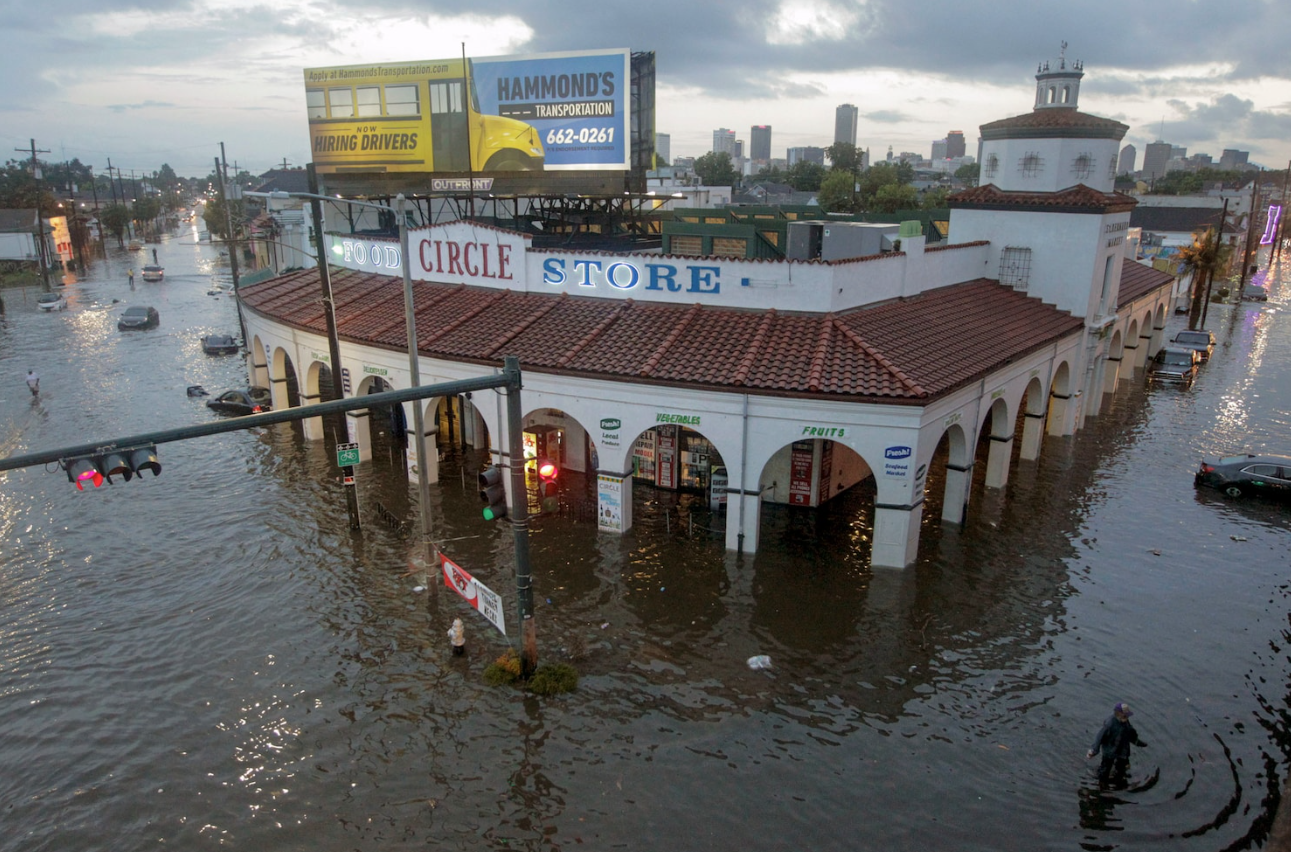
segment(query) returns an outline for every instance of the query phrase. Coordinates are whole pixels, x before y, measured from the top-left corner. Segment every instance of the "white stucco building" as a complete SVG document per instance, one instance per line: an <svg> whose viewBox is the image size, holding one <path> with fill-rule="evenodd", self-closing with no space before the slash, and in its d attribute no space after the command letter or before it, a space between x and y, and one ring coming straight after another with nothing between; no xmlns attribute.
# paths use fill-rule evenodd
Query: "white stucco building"
<svg viewBox="0 0 1291 852"><path fill-rule="evenodd" d="M929 481L937 483L942 523L961 523L975 487L1006 489L1012 468L1038 458L1045 435L1071 435L1161 344L1174 278L1126 258L1125 236L1134 199L1112 190L1123 124L1077 111L1081 66L1041 67L1032 112L982 126L983 185L953 196L948 244L929 249L917 227L902 227L899 251L844 260L801 262L536 249L527 235L464 221L411 229L410 248L421 381L426 384L479 375L514 354L523 368L527 445L593 481L599 528L608 535L631 534L634 480L639 488L706 491L718 466L728 476L725 546L747 552L757 550L764 503L782 503L808 512L862 482L873 489L872 565L901 568L914 562ZM409 386L400 249L396 240L358 236L337 216L327 233L337 271L332 280L346 395ZM280 276L244 289L251 381L273 389L275 408L313 402L332 376L317 269ZM439 423L456 422L462 438L507 465L504 402L495 398L427 401L427 435L411 437L407 461L437 475ZM367 453L371 441L364 417L350 417L351 435ZM306 438L323 438L322 423L305 422Z"/></svg>

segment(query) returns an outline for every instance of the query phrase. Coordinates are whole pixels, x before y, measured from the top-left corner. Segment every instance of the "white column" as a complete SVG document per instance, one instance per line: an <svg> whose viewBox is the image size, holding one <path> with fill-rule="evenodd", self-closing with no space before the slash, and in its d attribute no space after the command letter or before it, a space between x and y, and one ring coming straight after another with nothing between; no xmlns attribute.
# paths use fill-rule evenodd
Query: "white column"
<svg viewBox="0 0 1291 852"><path fill-rule="evenodd" d="M972 464L963 467L947 463L946 469L946 483L943 504L942 520L956 524L962 524L969 499L969 491L971 487Z"/></svg>
<svg viewBox="0 0 1291 852"><path fill-rule="evenodd" d="M874 534L871 563L872 567L905 568L913 563L917 557L922 507L921 500L918 505L909 507L875 504Z"/></svg>
<svg viewBox="0 0 1291 852"><path fill-rule="evenodd" d="M1038 459L1043 440L1045 415L1028 413L1024 413L1024 419L1022 441L1020 447L1020 459L1030 461Z"/></svg>
<svg viewBox="0 0 1291 852"><path fill-rule="evenodd" d="M359 444L360 461L372 461L372 453L369 411L366 409L347 411L347 430L349 434L349 442Z"/></svg>
<svg viewBox="0 0 1291 852"><path fill-rule="evenodd" d="M322 417L310 417L302 420L303 437L308 441L323 440L325 433ZM302 396L302 405L310 405L317 404L322 401L320 396L316 394Z"/></svg>
<svg viewBox="0 0 1291 852"><path fill-rule="evenodd" d="M1011 460L1013 440L1013 436L1001 437L992 435L989 439L989 448L985 481L985 486L989 488L1002 489L1007 485Z"/></svg>
<svg viewBox="0 0 1291 852"><path fill-rule="evenodd" d="M1118 379L1122 365L1122 357L1116 356L1108 356L1104 367L1104 371L1103 393L1115 393Z"/></svg>
<svg viewBox="0 0 1291 852"><path fill-rule="evenodd" d="M739 550L746 554L755 553L759 546L761 501L760 493L740 493L732 488L728 493L726 539L726 549L731 550ZM740 507L743 506L743 524L741 525Z"/></svg>
<svg viewBox="0 0 1291 852"><path fill-rule="evenodd" d="M1072 435L1075 431L1075 418L1076 406L1069 395L1053 393L1050 397L1049 410L1047 421L1047 428L1048 434L1057 437Z"/></svg>

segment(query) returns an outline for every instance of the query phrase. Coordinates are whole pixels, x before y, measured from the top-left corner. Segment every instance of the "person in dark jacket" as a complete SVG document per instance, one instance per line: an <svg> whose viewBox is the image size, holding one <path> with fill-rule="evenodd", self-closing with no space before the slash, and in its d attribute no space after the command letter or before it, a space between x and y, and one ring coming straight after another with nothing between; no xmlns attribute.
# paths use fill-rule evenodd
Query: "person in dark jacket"
<svg viewBox="0 0 1291 852"><path fill-rule="evenodd" d="M1099 786L1105 788L1112 784L1122 785L1128 772L1131 744L1146 747L1147 743L1140 739L1128 718L1133 714L1128 704L1122 702L1116 704L1113 709L1113 715L1103 724L1086 756L1088 760L1101 751L1102 759L1098 772Z"/></svg>

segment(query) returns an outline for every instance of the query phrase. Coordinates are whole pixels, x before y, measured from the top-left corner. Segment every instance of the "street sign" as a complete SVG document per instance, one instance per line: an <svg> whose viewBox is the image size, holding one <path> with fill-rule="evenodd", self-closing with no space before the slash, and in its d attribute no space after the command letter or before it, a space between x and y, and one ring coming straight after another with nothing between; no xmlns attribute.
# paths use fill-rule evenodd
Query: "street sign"
<svg viewBox="0 0 1291 852"><path fill-rule="evenodd" d="M440 554L445 585L457 592L469 604L494 625L502 634L506 635L501 597L495 593L447 557Z"/></svg>
<svg viewBox="0 0 1291 852"><path fill-rule="evenodd" d="M337 464L341 467L358 465L360 462L359 444L355 443L340 443L336 445L337 457Z"/></svg>

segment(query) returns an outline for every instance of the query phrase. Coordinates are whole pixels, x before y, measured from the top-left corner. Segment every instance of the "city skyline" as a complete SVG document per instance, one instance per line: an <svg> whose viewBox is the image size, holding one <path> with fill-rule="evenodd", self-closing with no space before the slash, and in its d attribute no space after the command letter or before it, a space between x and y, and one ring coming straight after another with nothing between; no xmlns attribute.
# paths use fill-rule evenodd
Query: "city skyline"
<svg viewBox="0 0 1291 852"><path fill-rule="evenodd" d="M435 1L433 7L391 0L364 7L362 24L332 0L285 0L270 7L238 0L220 6L157 0L154 6L106 9L73 4L54 16L35 6L11 8L9 49L0 60L10 86L0 108L10 159L21 159L33 138L47 161L78 159L89 165L150 172L166 162L182 176L204 176L225 142L229 162L258 173L279 165L301 166L310 156L303 83L304 67L459 57L477 57L618 47L655 51L658 69L656 130L670 134L672 158L711 151L713 127L774 126L774 158L794 147L829 147L839 104L858 104L858 145L881 159L886 149L926 152L952 128L963 130L969 155L975 154L979 125L1031 111L1036 65L1057 58L1066 39L1066 57L1086 64L1079 109L1129 124L1126 141L1141 151L1158 138L1219 159L1224 149L1250 150L1250 162L1283 169L1291 155L1291 59L1281 47L1282 18L1270 3L1241 0L1218 16L1211 10L1154 0L1139 8L1144 20L1170 20L1170 39L1104 25L1124 10L1103 0L1037 15L1018 15L1011 4L932 4L914 12L889 0L858 4L841 0L751 0L744 4L682 4L667 0L645 8L604 9L587 3ZM577 36L570 36L569 20L579 20Z"/></svg>

